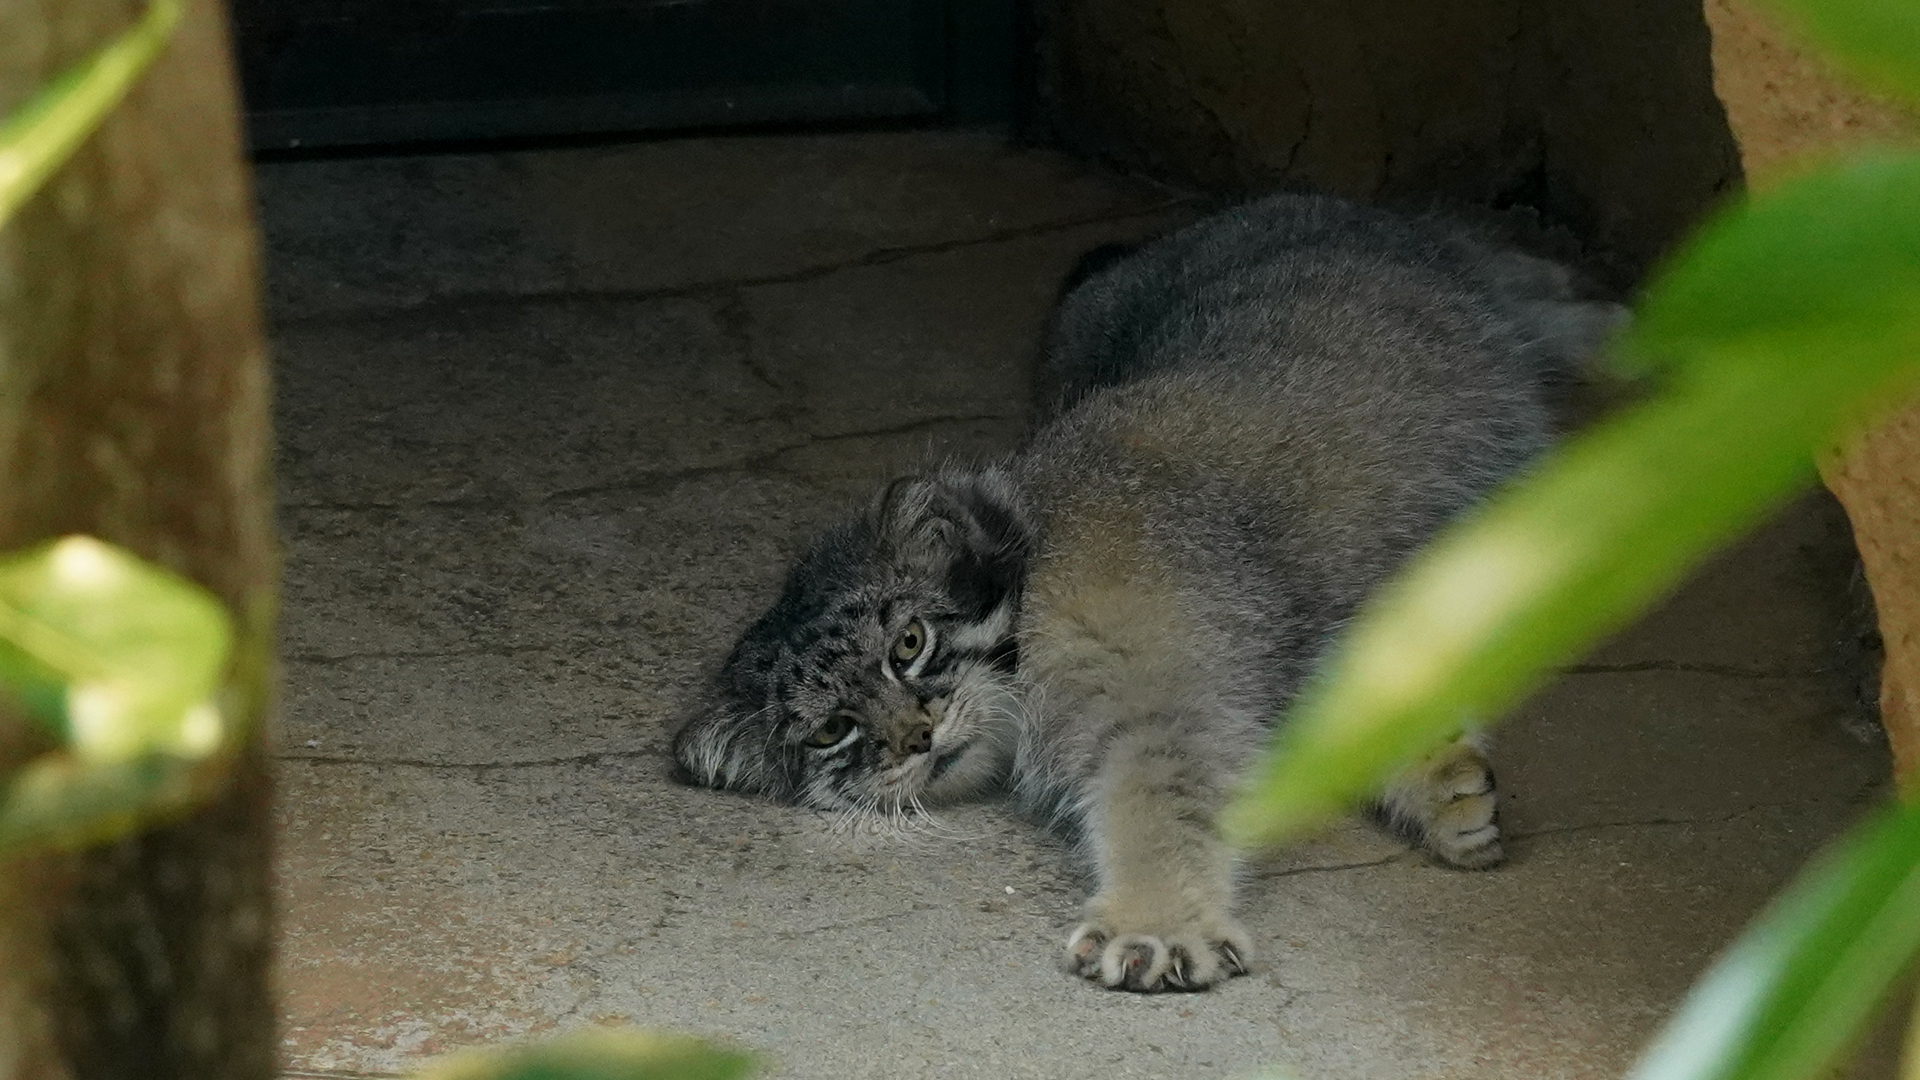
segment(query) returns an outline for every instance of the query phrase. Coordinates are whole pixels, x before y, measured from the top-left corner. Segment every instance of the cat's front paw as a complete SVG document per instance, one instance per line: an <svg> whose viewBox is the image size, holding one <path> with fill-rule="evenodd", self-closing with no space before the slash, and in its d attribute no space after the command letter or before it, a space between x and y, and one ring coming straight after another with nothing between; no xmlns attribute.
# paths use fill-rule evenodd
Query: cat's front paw
<svg viewBox="0 0 1920 1080"><path fill-rule="evenodd" d="M1251 953L1251 938L1237 922L1225 916L1168 924L1134 923L1123 918L1096 915L1075 929L1067 944L1067 966L1071 972L1110 988L1142 992L1203 990L1234 975L1246 974Z"/></svg>

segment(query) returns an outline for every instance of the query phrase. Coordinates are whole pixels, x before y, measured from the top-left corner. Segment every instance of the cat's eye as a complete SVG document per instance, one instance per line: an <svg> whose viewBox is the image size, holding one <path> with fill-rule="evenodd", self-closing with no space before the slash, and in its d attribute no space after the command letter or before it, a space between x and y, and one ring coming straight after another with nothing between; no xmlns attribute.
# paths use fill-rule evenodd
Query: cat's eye
<svg viewBox="0 0 1920 1080"><path fill-rule="evenodd" d="M927 630L920 620L915 619L905 629L896 641L892 651L894 659L901 662L911 661L921 654L927 643Z"/></svg>
<svg viewBox="0 0 1920 1080"><path fill-rule="evenodd" d="M818 748L832 747L842 741L857 725L857 721L851 714L842 712L833 715L805 740L806 745Z"/></svg>

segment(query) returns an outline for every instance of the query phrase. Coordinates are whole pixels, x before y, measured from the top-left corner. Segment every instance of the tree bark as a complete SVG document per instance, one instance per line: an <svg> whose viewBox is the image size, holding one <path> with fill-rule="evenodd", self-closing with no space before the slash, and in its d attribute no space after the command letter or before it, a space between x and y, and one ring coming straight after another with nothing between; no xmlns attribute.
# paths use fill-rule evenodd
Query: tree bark
<svg viewBox="0 0 1920 1080"><path fill-rule="evenodd" d="M1353 197L1533 207L1550 223L1566 225L1602 260L1617 284L1627 285L1740 179L1739 159L1713 87L1709 37L1699 0L1300 0L1283 4L1238 0L1048 0L1042 5L1041 114L1053 136L1070 147L1219 191L1248 192L1293 185Z"/></svg>
<svg viewBox="0 0 1920 1080"><path fill-rule="evenodd" d="M0 1044L19 1035L12 1059L0 1049L0 1077L266 1079L274 1075L276 1046L270 972L268 775L261 740L268 713L277 564L272 534L267 374L257 302L257 247L222 12L216 0L187 0L187 16L164 53L100 130L0 235L0 551L78 531L120 544L213 590L236 618L235 690L255 741L216 801L181 821L98 849L10 865L0 896ZM0 115L134 22L145 8L140 0L11 0L0 8Z"/></svg>

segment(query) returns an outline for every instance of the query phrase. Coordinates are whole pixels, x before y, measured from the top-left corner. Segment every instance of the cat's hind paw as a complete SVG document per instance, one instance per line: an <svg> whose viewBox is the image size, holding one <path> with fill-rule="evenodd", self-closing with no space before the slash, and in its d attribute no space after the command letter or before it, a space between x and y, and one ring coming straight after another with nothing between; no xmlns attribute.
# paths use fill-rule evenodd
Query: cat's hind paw
<svg viewBox="0 0 1920 1080"><path fill-rule="evenodd" d="M1247 960L1251 953L1251 939L1233 920L1220 920L1209 930L1190 928L1159 934L1123 932L1099 918L1082 923L1068 939L1066 963L1072 973L1110 988L1137 992L1198 991L1248 971Z"/></svg>
<svg viewBox="0 0 1920 1080"><path fill-rule="evenodd" d="M1450 866L1471 870L1488 869L1501 863L1505 857L1496 820L1496 797L1491 786L1491 777L1487 776L1477 791L1464 787L1453 793L1447 803L1437 808L1426 829L1426 845L1435 856Z"/></svg>
<svg viewBox="0 0 1920 1080"><path fill-rule="evenodd" d="M1384 824L1432 854L1440 862L1459 869L1480 870L1498 865L1505 858L1497 818L1497 795L1493 775L1475 740L1461 740L1395 780L1373 809Z"/></svg>

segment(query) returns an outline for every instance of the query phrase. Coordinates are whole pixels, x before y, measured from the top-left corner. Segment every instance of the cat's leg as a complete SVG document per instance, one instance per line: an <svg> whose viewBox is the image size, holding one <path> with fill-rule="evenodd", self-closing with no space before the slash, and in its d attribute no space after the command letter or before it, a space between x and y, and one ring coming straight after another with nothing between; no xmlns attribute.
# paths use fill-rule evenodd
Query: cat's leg
<svg viewBox="0 0 1920 1080"><path fill-rule="evenodd" d="M1386 826L1449 865L1464 869L1485 869L1498 864L1504 857L1496 818L1497 798L1494 779L1486 758L1484 740L1475 734L1461 738L1391 781L1373 806L1374 813Z"/></svg>
<svg viewBox="0 0 1920 1080"><path fill-rule="evenodd" d="M1086 919L1069 938L1067 962L1073 972L1111 988L1141 991L1201 989L1245 971L1252 941L1231 914L1235 857L1212 824L1232 780L1222 763L1188 745L1172 722L1152 720L1114 736L1086 795L1085 838L1097 872L1097 892L1086 904Z"/></svg>

